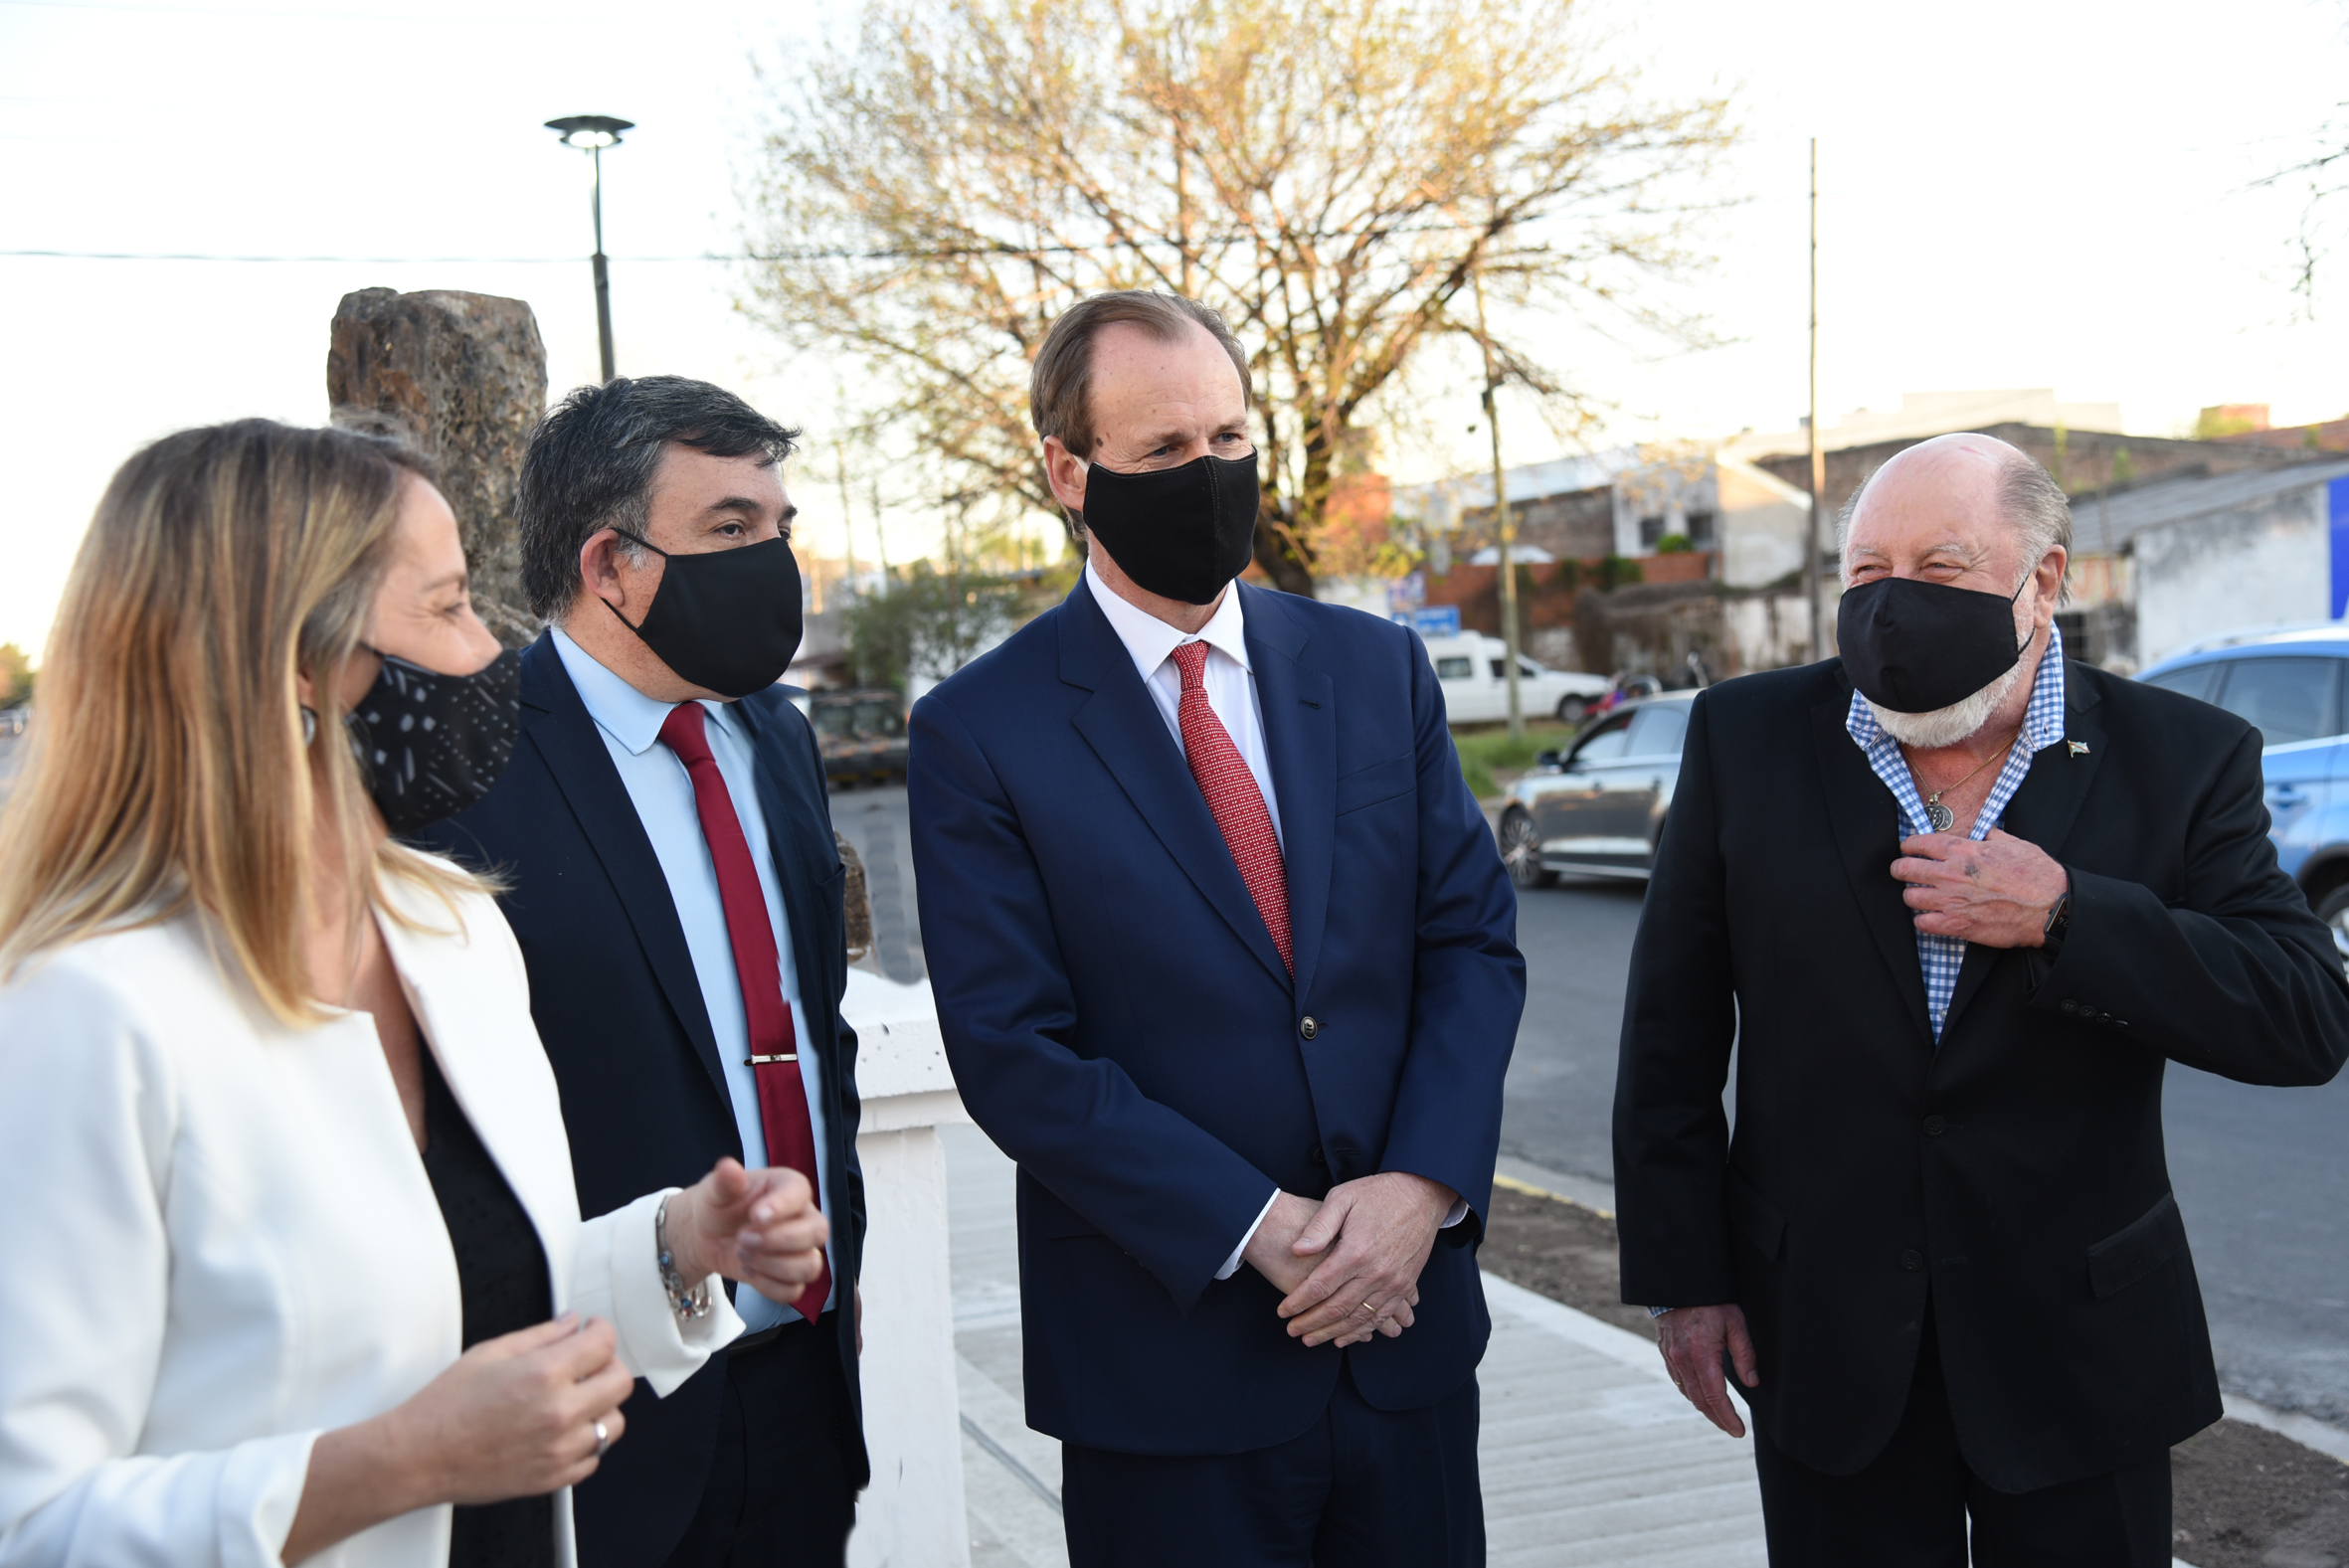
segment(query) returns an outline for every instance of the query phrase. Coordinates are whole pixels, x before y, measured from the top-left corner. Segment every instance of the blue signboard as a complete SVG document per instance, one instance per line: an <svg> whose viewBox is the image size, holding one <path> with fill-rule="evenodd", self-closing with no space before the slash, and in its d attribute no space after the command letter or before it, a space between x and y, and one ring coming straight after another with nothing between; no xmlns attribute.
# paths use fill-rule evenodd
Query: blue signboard
<svg viewBox="0 0 2349 1568"><path fill-rule="evenodd" d="M1406 614L1398 614L1393 617L1408 624L1423 637L1449 637L1461 634L1460 610L1457 606L1424 607Z"/></svg>
<svg viewBox="0 0 2349 1568"><path fill-rule="evenodd" d="M2337 478L2327 485L2330 552L2330 616L2339 620L2349 609L2349 478Z"/></svg>

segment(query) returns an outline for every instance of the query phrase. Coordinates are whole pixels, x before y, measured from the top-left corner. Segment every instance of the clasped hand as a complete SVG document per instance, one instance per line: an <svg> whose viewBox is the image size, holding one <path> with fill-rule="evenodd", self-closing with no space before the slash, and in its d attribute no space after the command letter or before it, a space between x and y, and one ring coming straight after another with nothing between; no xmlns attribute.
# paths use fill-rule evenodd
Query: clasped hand
<svg viewBox="0 0 2349 1568"><path fill-rule="evenodd" d="M1335 1186L1321 1203L1281 1191L1245 1251L1245 1261L1287 1295L1278 1308L1290 1334L1310 1345L1362 1343L1377 1333L1393 1338L1412 1324L1419 1297L1416 1282L1429 1256L1441 1222L1457 1198L1450 1187L1406 1172L1384 1172Z"/></svg>
<svg viewBox="0 0 2349 1568"><path fill-rule="evenodd" d="M1927 935L1953 937L1993 948L2041 947L2049 914L2069 889L2069 877L2061 864L2030 842L1996 828L1980 841L1955 833L1927 833L1901 841L1902 857L1892 863L1891 876L1904 885L1903 901L1914 912L1914 928Z"/></svg>

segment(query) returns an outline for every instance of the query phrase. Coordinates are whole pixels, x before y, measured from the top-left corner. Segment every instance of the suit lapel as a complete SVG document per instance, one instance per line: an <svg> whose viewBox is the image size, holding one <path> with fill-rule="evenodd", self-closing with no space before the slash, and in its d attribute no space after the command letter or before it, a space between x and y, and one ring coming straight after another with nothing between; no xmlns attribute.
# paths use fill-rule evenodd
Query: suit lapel
<svg viewBox="0 0 2349 1568"><path fill-rule="evenodd" d="M2059 860L2105 752L2104 735L2091 713L2098 699L2074 665L2066 669L2066 738L2037 752L2026 777L2004 811L2002 830L2032 843ZM1995 966L2011 951L1968 944L1943 1030L1944 1037ZM2076 753L2067 742L2085 746L2085 752Z"/></svg>
<svg viewBox="0 0 2349 1568"><path fill-rule="evenodd" d="M543 635L523 656L523 736L536 748L612 883L662 989L725 1106L732 1102L698 980L665 876L604 742L548 636Z"/></svg>
<svg viewBox="0 0 2349 1568"><path fill-rule="evenodd" d="M1845 727L1849 710L1848 692L1813 709L1814 742L1822 777L1824 798L1843 867L1865 923L1893 973L1922 1041L1932 1041L1913 918L1890 869L1899 850L1898 806Z"/></svg>
<svg viewBox="0 0 2349 1568"><path fill-rule="evenodd" d="M1088 584L1081 579L1064 604L1059 630L1061 680L1093 694L1077 711L1072 721L1176 864L1256 957L1285 984L1291 980L1226 843L1175 743L1126 649L1093 600Z"/></svg>
<svg viewBox="0 0 2349 1568"><path fill-rule="evenodd" d="M1297 995L1308 995L1326 927L1335 829L1336 727L1334 683L1328 674L1305 667L1297 658L1310 636L1280 605L1278 595L1238 584L1281 828Z"/></svg>

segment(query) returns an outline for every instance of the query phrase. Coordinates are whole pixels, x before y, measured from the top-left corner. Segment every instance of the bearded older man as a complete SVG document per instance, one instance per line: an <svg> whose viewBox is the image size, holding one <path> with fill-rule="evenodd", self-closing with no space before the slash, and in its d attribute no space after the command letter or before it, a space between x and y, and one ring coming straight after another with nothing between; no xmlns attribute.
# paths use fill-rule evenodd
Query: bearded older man
<svg viewBox="0 0 2349 1568"><path fill-rule="evenodd" d="M2169 1448L2222 1413L2201 1299L2163 1154L2160 1091L2167 1060L2267 1086L2324 1084L2349 1054L2349 986L2332 940L2276 865L2262 803L2259 735L2222 710L2066 661L2054 620L2071 540L2066 497L2039 465L2004 441L1963 434L1909 447L1878 471L1846 510L1838 660L1731 682L1699 699L1634 950L1614 1115L1625 1300L1651 1305L1674 1381L1719 1427L1743 1435L1723 1382L1725 1358L1750 1402L1771 1561L1780 1568L1962 1566L1977 1565L2168 1565ZM1736 1044L1734 1141L1721 1098Z"/></svg>

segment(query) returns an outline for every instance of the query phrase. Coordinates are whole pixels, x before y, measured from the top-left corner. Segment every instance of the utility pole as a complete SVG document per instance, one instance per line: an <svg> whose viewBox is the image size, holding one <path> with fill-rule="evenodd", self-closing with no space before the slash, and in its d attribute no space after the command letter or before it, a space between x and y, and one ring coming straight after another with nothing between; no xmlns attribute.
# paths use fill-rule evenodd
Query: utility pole
<svg viewBox="0 0 2349 1568"><path fill-rule="evenodd" d="M1820 572L1823 530L1824 456L1820 442L1818 393L1818 223L1817 137L1810 138L1810 282L1808 445L1809 451L1810 497L1804 577L1809 614L1809 660L1814 662L1824 657L1822 591Z"/></svg>
<svg viewBox="0 0 2349 1568"><path fill-rule="evenodd" d="M1472 273L1477 311L1478 333L1485 373L1483 404L1490 433L1496 511L1501 613L1505 645L1508 733L1514 740L1524 735L1520 680L1520 635L1519 607L1514 565L1515 519L1507 497L1498 417L1497 391L1500 384L1488 329L1480 258Z"/></svg>
<svg viewBox="0 0 2349 1568"><path fill-rule="evenodd" d="M846 559L847 580L852 598L861 596L856 584L856 560L853 536L853 498L846 469L844 442L835 436L834 445L836 482L842 506L843 547Z"/></svg>

